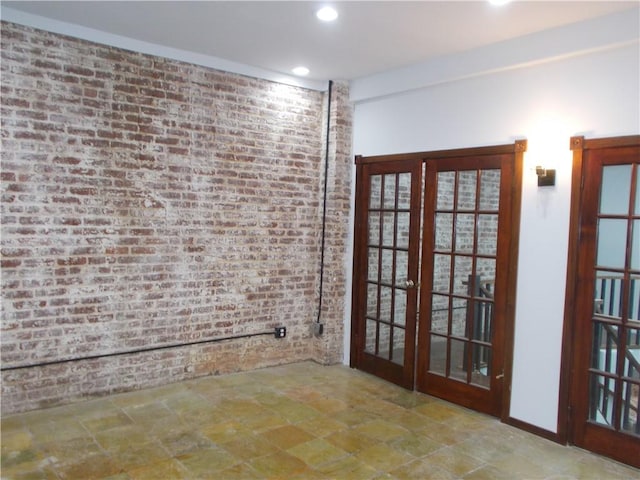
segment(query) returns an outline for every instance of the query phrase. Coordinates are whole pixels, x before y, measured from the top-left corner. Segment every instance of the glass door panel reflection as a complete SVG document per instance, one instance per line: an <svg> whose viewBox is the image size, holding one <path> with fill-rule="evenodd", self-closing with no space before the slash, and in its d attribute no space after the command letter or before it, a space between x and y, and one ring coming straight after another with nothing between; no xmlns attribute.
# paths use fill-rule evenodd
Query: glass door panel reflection
<svg viewBox="0 0 640 480"><path fill-rule="evenodd" d="M366 327L366 352L399 365L403 365L404 359L407 306L407 281L409 277L409 247L410 225L411 173L394 173L371 176L368 219L368 291L372 293L368 303ZM375 301L375 308L370 304Z"/></svg>
<svg viewBox="0 0 640 480"><path fill-rule="evenodd" d="M498 230L498 220L500 193L500 169L473 169L437 172L432 288L429 372L484 389L490 388L492 341L492 326Z"/></svg>
<svg viewBox="0 0 640 480"><path fill-rule="evenodd" d="M640 323L638 317L640 306L640 267L638 263L640 233L638 229L640 222L638 215L638 164L603 165L596 225L593 301L591 356L589 372L588 415L589 421L606 428L640 437L640 424L638 420L638 391L640 387Z"/></svg>

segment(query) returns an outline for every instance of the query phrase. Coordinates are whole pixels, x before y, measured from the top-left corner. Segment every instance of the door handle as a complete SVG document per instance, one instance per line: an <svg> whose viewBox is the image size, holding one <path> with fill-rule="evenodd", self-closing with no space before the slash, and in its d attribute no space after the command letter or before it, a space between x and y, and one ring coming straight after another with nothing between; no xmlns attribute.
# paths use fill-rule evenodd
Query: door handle
<svg viewBox="0 0 640 480"><path fill-rule="evenodd" d="M504 373L500 373L502 374L496 375L495 379L498 380L504 378Z"/></svg>
<svg viewBox="0 0 640 480"><path fill-rule="evenodd" d="M405 284L406 288L416 288L420 286L420 284L418 281L417 283L412 280L406 280Z"/></svg>

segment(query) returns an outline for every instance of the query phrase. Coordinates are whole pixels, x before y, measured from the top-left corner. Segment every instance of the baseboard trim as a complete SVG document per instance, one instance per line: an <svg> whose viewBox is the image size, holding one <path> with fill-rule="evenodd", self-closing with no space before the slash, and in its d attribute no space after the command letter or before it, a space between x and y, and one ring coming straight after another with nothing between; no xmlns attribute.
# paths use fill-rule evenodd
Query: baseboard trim
<svg viewBox="0 0 640 480"><path fill-rule="evenodd" d="M511 417L507 417L503 422L514 427L544 438L554 442L562 445L566 445L566 441L559 434L517 419Z"/></svg>

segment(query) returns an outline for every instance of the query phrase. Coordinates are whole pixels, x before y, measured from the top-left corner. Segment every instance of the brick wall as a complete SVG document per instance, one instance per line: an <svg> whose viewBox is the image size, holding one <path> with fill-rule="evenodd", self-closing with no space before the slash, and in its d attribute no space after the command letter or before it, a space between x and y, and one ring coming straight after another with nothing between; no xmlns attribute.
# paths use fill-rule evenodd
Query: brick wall
<svg viewBox="0 0 640 480"><path fill-rule="evenodd" d="M349 222L351 179L353 170L352 139L352 110L349 106L349 98L348 85L344 82L334 83L332 91L329 142L329 160L328 171L325 240L325 260L322 308L320 319L324 326L324 334L316 339L314 359L322 363L334 363L342 361L343 354L344 320L349 313L345 312L345 297L352 294L346 291L347 280L346 276L347 268L351 268L352 258L345 257L349 240ZM324 170L320 180L324 183ZM318 188L324 189L324 184Z"/></svg>
<svg viewBox="0 0 640 480"><path fill-rule="evenodd" d="M337 83L333 98L326 257L323 317L327 334L318 339L311 336L311 324L317 316L326 94L104 46L3 22L1 35L2 195L2 410L7 413L63 403L90 396L162 384L201 375L223 373L307 359L330 363L341 360L343 308L351 159L351 111L346 84ZM264 336L7 371L10 367L273 330L275 325L286 325L289 334L283 341Z"/></svg>

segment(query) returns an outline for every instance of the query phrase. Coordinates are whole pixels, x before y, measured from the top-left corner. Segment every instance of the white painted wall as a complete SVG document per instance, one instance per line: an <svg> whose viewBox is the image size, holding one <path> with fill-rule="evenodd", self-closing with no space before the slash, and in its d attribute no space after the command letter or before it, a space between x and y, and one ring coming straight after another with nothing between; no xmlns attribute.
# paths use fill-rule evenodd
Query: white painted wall
<svg viewBox="0 0 640 480"><path fill-rule="evenodd" d="M510 416L552 432L557 432L560 362L565 293L572 153L569 149L569 137L580 134L588 138L640 134L640 59L638 15L604 17L599 23L592 21L563 30L574 54L556 45L564 38L561 28L552 32L553 43L543 33L528 37L529 45L521 40L517 43L525 58L532 58L527 52L536 52L536 61L523 64L503 63L501 68L495 70L495 54L513 50L507 45L480 50L465 57L474 59L477 75L469 71L462 77L451 76L446 69L440 78L437 71L425 76L427 86L416 89L414 79L407 79L408 70L398 71L398 86L412 85L413 90L389 92L393 74L353 82L352 93L356 102L354 121L354 154L371 155L470 147L510 143L521 138L529 140L524 168L512 391ZM558 169L556 187L537 188L536 164ZM582 49L574 37L593 38L589 33L600 39L600 45L586 44ZM426 73L430 65L423 65L410 71ZM550 43L546 62L541 46ZM483 69L483 55L487 57L489 69ZM350 352L345 341L346 361ZM441 58L436 65L446 64Z"/></svg>

